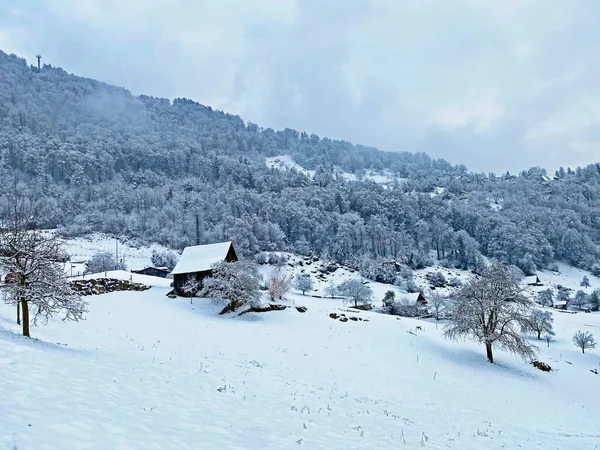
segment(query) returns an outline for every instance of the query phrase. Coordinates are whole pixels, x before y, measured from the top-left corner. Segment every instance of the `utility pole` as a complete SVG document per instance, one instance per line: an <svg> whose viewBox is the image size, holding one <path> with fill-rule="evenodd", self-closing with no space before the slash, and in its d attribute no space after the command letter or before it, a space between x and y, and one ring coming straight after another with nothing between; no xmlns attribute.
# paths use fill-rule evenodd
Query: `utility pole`
<svg viewBox="0 0 600 450"><path fill-rule="evenodd" d="M38 70L41 70L41 60L42 56L39 54L36 55L38 66Z"/></svg>
<svg viewBox="0 0 600 450"><path fill-rule="evenodd" d="M115 270L119 270L119 266L118 251L118 239L116 239L116 259L115 261L116 265Z"/></svg>

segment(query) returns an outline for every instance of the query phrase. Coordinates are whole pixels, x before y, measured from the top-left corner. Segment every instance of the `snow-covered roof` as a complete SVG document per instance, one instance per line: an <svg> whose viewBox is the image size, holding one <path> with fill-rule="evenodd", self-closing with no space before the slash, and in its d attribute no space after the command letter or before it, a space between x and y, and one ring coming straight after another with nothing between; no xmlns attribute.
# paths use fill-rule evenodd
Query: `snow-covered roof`
<svg viewBox="0 0 600 450"><path fill-rule="evenodd" d="M399 294L399 299L407 303L416 303L419 298L422 294L419 292L415 292L417 293L403 293Z"/></svg>
<svg viewBox="0 0 600 450"><path fill-rule="evenodd" d="M185 248L178 262L172 272L173 275L180 274L206 271L211 270L213 265L219 262L224 261L233 242L226 242L204 245L193 246Z"/></svg>
<svg viewBox="0 0 600 450"><path fill-rule="evenodd" d="M554 306L565 306L567 305L567 301L563 300L559 301L554 301Z"/></svg>
<svg viewBox="0 0 600 450"><path fill-rule="evenodd" d="M524 282L529 285L530 284L534 284L541 283L541 281L537 275L533 275L525 278Z"/></svg>

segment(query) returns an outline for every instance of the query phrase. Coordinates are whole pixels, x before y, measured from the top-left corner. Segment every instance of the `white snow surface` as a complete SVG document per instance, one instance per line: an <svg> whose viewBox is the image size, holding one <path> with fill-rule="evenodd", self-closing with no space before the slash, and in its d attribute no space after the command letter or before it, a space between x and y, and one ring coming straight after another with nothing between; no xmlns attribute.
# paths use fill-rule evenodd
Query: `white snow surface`
<svg viewBox="0 0 600 450"><path fill-rule="evenodd" d="M292 307L282 311L257 314L218 316L219 307L204 299L166 298L169 287L155 287L143 292L117 292L91 297L88 319L78 323L51 320L47 326L32 328L33 340L19 336L13 308L0 303L0 448L39 449L256 449L308 448L317 449L414 448L498 449L502 448L551 449L593 449L600 441L597 413L600 399L599 376L589 371L600 366L599 350L583 354L570 342L574 331L581 329L600 335L600 314L554 314L557 337L549 346L539 341L540 358L555 369L547 374L510 355L496 351L497 364L487 364L483 347L469 341L451 342L441 337L443 323L348 310L339 299L322 299L291 293L283 303L309 308L304 314ZM332 312L369 320L343 323L328 316ZM387 285L371 283L379 295ZM340 278L356 275L338 271Z"/></svg>
<svg viewBox="0 0 600 450"><path fill-rule="evenodd" d="M283 302L291 307L283 311L218 316L219 307L204 299L166 298L171 280L119 271L84 276L129 279L154 287L145 292L117 292L91 297L87 320L76 323L53 319L46 326L32 327L33 340L20 337L13 307L0 303L0 449L273 449L296 448L323 449L405 448L462 449L579 449L600 447L600 429L597 416L600 377L590 371L600 368L600 348L581 353L570 341L576 330L590 331L600 340L600 313L554 314L556 336L549 346L531 336L540 349L539 359L551 365L553 372L544 373L512 355L496 350L496 365L487 364L483 347L471 341L448 341L442 337L444 322L403 318L349 309L341 299L317 298L291 291ZM312 274L316 284L312 295L324 295L325 286L360 276L346 267L324 276L320 271L323 262L288 254L291 272ZM530 294L560 284L576 290L586 274L593 288L600 287L600 280L586 272L560 264L560 273L541 271L538 275L545 286L526 288ZM446 276L468 280L468 272L436 266L414 273L416 284L426 285L425 274L439 270ZM399 287L369 281L378 307L386 290L401 294ZM140 261L151 256L151 249L128 248L124 253ZM332 312L364 320L343 322L329 318ZM82 241L69 242L72 253L83 254ZM448 287L435 290L443 295L455 289ZM306 313L299 313L293 306L307 306ZM274 268L261 265L261 273L266 274Z"/></svg>
<svg viewBox="0 0 600 450"><path fill-rule="evenodd" d="M171 274L180 274L210 270L216 262L224 261L232 244L231 241L205 245L191 246L184 249L180 258Z"/></svg>

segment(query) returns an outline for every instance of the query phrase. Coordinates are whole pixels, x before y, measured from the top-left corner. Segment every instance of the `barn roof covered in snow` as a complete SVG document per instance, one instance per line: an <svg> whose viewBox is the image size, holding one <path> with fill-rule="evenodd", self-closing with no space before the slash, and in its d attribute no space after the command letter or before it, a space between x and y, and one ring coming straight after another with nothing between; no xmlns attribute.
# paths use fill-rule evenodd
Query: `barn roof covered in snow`
<svg viewBox="0 0 600 450"><path fill-rule="evenodd" d="M421 292L417 292L415 293L400 293L399 296L400 300L405 302L408 303L427 303L424 297Z"/></svg>
<svg viewBox="0 0 600 450"><path fill-rule="evenodd" d="M201 272L211 270L214 264L225 260L229 251L232 246L232 241L205 245L192 246L185 248L177 264L171 273L174 275L188 273Z"/></svg>

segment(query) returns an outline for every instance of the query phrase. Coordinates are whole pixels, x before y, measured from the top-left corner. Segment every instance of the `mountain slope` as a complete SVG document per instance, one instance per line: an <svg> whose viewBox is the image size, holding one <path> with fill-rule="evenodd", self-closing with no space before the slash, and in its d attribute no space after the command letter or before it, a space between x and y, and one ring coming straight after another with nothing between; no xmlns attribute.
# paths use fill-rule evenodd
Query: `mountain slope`
<svg viewBox="0 0 600 450"><path fill-rule="evenodd" d="M67 235L78 236L97 231L179 249L191 244L234 239L241 255L277 250L328 255L364 272L383 272L382 264L392 259L416 269L433 264L435 259L450 267L472 268L481 264L482 255L507 261L530 273L560 260L589 270L598 265L600 234L600 170L595 166L559 172L556 180L540 178L546 172L533 168L517 176L475 174L422 154L383 152L288 129L281 131L266 129L186 99L169 100L131 94L124 89L68 74L63 70L46 65L39 71L26 65L25 60L0 52L0 179L0 195L15 189L35 203L37 213L33 225L62 229ZM285 154L306 171L283 171L267 167L268 158ZM385 187L368 179L382 180L384 175L391 180Z"/></svg>

